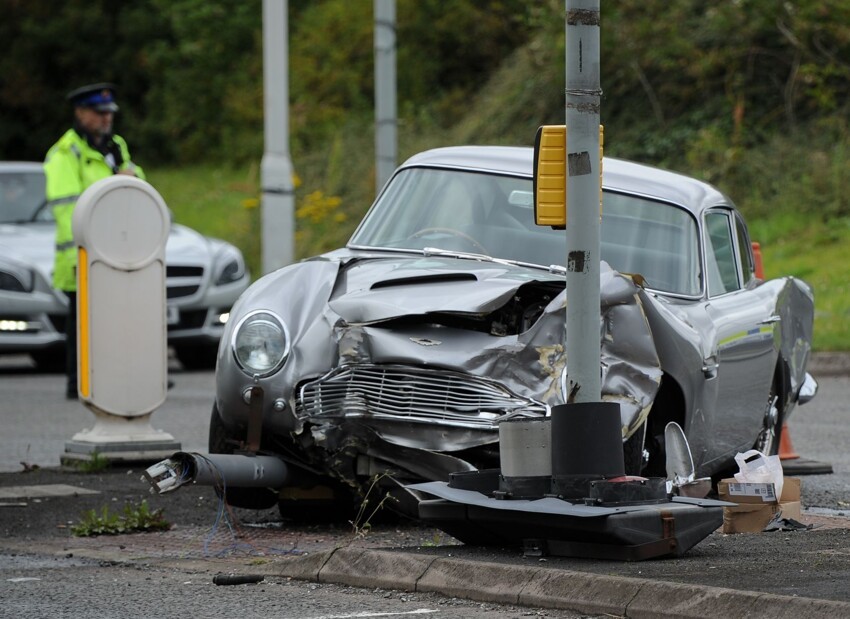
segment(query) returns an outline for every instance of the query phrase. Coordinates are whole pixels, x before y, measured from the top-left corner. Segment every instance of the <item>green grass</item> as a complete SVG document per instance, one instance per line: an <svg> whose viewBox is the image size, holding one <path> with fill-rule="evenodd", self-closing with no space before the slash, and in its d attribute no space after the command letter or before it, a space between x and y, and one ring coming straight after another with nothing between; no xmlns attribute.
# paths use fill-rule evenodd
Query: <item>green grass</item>
<svg viewBox="0 0 850 619"><path fill-rule="evenodd" d="M107 470L110 466L110 462L107 457L96 451L94 451L89 460L80 460L75 464L75 468L79 471L85 473L97 473Z"/></svg>
<svg viewBox="0 0 850 619"><path fill-rule="evenodd" d="M258 166L238 168L224 166L198 165L188 168L147 170L148 180L159 192L172 212L176 222L186 225L206 235L226 240L240 247L254 280L261 274L261 193ZM296 173L295 229L296 233L295 257L301 259L344 245L371 202L372 196L367 177L357 188L347 188L348 202L344 202L330 186L339 186L342 182L328 177L333 173L334 161L329 164L318 162L307 169L307 180L302 181ZM321 170L321 173L310 174L310 170Z"/></svg>
<svg viewBox="0 0 850 619"><path fill-rule="evenodd" d="M130 533L168 530L171 526L164 518L161 509L151 511L146 501L142 500L139 505L125 504L122 513L111 512L108 505L104 505L100 512L89 510L84 513L79 523L73 526L71 530L74 536L85 537L103 535L116 535Z"/></svg>
<svg viewBox="0 0 850 619"><path fill-rule="evenodd" d="M209 166L200 165L179 169L171 168L146 171L148 180L159 192L172 212L176 222L186 225L206 235L229 241L241 249L251 272L255 278L260 272L260 201L259 172L257 166L239 169L223 166Z"/></svg>
<svg viewBox="0 0 850 619"><path fill-rule="evenodd" d="M804 215L779 215L758 220L751 225L752 237L761 243L766 277L771 278L783 275L793 275L804 280L814 289L815 302L814 349L818 351L837 351L850 350L850 263L847 259L850 242L850 220L842 219L826 223L817 220L812 221Z"/></svg>

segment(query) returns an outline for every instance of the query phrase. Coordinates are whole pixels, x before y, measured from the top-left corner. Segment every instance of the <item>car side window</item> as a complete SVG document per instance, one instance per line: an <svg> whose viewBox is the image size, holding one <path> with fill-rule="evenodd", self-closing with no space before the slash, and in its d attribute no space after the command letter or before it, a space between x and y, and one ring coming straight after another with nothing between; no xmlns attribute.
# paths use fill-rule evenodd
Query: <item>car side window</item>
<svg viewBox="0 0 850 619"><path fill-rule="evenodd" d="M12 172L0 174L0 223L18 223L45 220L38 216L39 210L45 203L44 182L44 177L40 170L36 172Z"/></svg>
<svg viewBox="0 0 850 619"><path fill-rule="evenodd" d="M736 261L736 255L733 241L731 219L728 213L724 211L711 211L705 215L705 240L709 296L718 296L739 289L740 285Z"/></svg>

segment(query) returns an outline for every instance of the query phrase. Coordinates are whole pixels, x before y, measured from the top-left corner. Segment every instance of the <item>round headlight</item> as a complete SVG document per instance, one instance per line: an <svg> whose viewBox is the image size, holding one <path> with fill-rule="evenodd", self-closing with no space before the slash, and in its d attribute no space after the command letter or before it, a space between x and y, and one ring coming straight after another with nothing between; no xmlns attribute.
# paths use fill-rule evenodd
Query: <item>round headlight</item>
<svg viewBox="0 0 850 619"><path fill-rule="evenodd" d="M243 318L235 330L232 343L232 348L235 359L243 371L252 375L266 376L273 373L279 369L285 360L289 352L289 339L287 330L283 322L274 314L268 311L260 310L251 313Z"/></svg>

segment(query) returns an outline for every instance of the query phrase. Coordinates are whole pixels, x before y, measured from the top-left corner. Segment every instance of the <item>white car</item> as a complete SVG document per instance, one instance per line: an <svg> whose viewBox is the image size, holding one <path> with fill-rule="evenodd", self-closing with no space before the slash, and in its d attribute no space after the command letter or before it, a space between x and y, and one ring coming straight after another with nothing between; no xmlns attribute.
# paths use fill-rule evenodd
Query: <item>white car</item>
<svg viewBox="0 0 850 619"><path fill-rule="evenodd" d="M55 235L55 223L51 209L46 207L42 164L34 162L1 162L0 167L0 354L29 354L41 369L58 370L64 368L64 350L67 296L52 287ZM185 225L172 224L166 248L168 340L178 359L188 369L214 368L217 347L232 305L251 281L240 250L225 241L206 237Z"/></svg>

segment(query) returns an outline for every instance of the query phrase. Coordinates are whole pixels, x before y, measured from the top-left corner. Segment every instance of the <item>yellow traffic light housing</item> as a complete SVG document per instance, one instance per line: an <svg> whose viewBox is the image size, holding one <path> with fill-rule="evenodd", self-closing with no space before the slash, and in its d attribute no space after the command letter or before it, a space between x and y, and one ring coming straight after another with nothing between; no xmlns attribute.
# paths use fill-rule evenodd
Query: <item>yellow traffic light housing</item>
<svg viewBox="0 0 850 619"><path fill-rule="evenodd" d="M564 229L567 221L567 176L566 125L547 125L539 127L535 138L534 149L533 176L534 212L536 225L547 226L557 229ZM602 207L601 187L602 182L603 140L604 133L602 124L599 126L600 214Z"/></svg>

